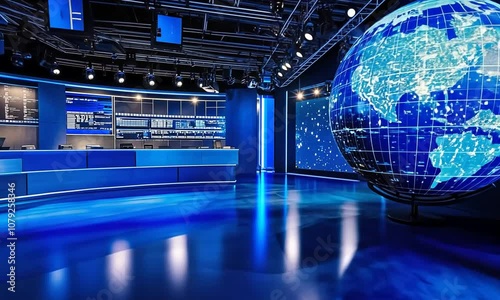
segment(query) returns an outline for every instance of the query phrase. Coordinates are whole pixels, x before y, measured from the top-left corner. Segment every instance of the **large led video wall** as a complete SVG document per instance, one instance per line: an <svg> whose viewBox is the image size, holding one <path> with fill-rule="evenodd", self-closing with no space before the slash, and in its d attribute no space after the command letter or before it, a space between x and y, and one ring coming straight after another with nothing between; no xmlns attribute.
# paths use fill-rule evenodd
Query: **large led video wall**
<svg viewBox="0 0 500 300"><path fill-rule="evenodd" d="M316 98L312 100L298 101L296 104L296 160L295 164L297 169L338 172L345 172L354 173L352 169L343 157L331 132L329 120L328 99L325 97L321 98Z"/></svg>
<svg viewBox="0 0 500 300"><path fill-rule="evenodd" d="M17 125L38 125L38 108L37 89L24 86L20 86L4 84L0 84L0 124Z"/></svg>
<svg viewBox="0 0 500 300"><path fill-rule="evenodd" d="M225 98L214 100L198 100L194 101L188 98L170 99L142 99L138 100L133 98L119 97L115 97L116 113L115 111L116 139L131 140L143 140L147 139L170 140L221 140L225 139L226 132L225 113Z"/></svg>

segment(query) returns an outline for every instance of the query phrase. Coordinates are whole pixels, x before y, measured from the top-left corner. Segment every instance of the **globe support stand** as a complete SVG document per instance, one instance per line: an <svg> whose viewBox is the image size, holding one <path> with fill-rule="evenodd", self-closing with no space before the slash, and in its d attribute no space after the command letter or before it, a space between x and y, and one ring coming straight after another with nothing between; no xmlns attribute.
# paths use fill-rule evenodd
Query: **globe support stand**
<svg viewBox="0 0 500 300"><path fill-rule="evenodd" d="M387 218L392 221L409 225L439 225L446 221L442 217L431 215L421 215L419 212L419 206L440 206L452 204L462 200L479 194L496 186L491 184L475 191L441 196L420 196L413 194L405 194L397 191L389 190L379 186L377 186L370 182L368 182L369 188L376 193L389 200L404 204L410 205L410 211L398 209L392 211L387 214Z"/></svg>
<svg viewBox="0 0 500 300"><path fill-rule="evenodd" d="M388 213L387 216L388 219L395 222L410 225L438 225L445 220L436 216L424 215L419 215L419 206L414 199L410 204L410 212L401 210L394 210Z"/></svg>

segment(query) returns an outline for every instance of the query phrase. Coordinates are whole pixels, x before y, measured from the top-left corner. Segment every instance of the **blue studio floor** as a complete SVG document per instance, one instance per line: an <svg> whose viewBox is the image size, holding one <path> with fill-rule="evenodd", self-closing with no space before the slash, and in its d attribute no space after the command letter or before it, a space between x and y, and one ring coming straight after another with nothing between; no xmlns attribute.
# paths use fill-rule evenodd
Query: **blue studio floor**
<svg viewBox="0 0 500 300"><path fill-rule="evenodd" d="M279 175L258 175L256 179L249 179L230 186L213 185L90 193L24 202L19 201L17 206L16 293L7 292L7 265L6 230L0 229L1 299L99 300L144 299L269 299L274 300L359 299L500 299L500 222L470 217L470 210L457 206L431 209L451 220L443 227L414 227L389 222L385 216L387 211L401 205L388 202L368 189L366 183ZM6 224L5 206L0 215L0 224Z"/></svg>

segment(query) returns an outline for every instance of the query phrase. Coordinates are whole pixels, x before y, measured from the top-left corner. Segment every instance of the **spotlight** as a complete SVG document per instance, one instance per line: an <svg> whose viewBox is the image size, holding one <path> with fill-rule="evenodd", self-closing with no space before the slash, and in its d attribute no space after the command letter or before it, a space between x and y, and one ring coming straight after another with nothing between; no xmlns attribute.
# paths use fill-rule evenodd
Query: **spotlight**
<svg viewBox="0 0 500 300"><path fill-rule="evenodd" d="M317 88L315 88L313 92L315 96L319 96L320 94L320 90Z"/></svg>
<svg viewBox="0 0 500 300"><path fill-rule="evenodd" d="M196 97L194 97L191 99L193 104L196 104L198 102L198 98Z"/></svg>
<svg viewBox="0 0 500 300"><path fill-rule="evenodd" d="M204 84L204 81L202 77L199 77L197 80L197 86L200 88L202 88Z"/></svg>
<svg viewBox="0 0 500 300"><path fill-rule="evenodd" d="M286 59L284 63L287 68L287 69L291 69L292 66L291 65L289 61L287 60Z"/></svg>
<svg viewBox="0 0 500 300"><path fill-rule="evenodd" d="M139 95L136 95L135 99L139 101L142 100L142 96L138 94Z"/></svg>
<svg viewBox="0 0 500 300"><path fill-rule="evenodd" d="M176 73L175 77L174 78L174 82L176 87L182 87L183 83L183 79L181 75L179 74L181 73Z"/></svg>
<svg viewBox="0 0 500 300"><path fill-rule="evenodd" d="M95 77L95 72L93 68L92 63L88 63L88 67L87 65L85 73L86 73L86 78L89 80L93 80Z"/></svg>
<svg viewBox="0 0 500 300"><path fill-rule="evenodd" d="M304 97L304 95L302 91L299 91L296 96L296 97L298 100L302 100Z"/></svg>
<svg viewBox="0 0 500 300"><path fill-rule="evenodd" d="M125 74L122 68L120 68L115 75L115 79L118 83L123 84L125 81Z"/></svg>
<svg viewBox="0 0 500 300"><path fill-rule="evenodd" d="M347 16L350 18L354 17L356 13L356 10L353 8L349 8L347 11Z"/></svg>
<svg viewBox="0 0 500 300"><path fill-rule="evenodd" d="M314 38L314 24L312 22L308 22L305 27L304 36L305 39L309 41L312 41Z"/></svg>
<svg viewBox="0 0 500 300"><path fill-rule="evenodd" d="M21 52L17 51L15 51L12 55L11 60L12 64L16 67L23 67L24 65L24 57Z"/></svg>
<svg viewBox="0 0 500 300"><path fill-rule="evenodd" d="M155 79L155 75L154 75L152 70L150 70L150 72L145 76L145 80L150 87L155 86L156 82Z"/></svg>
<svg viewBox="0 0 500 300"><path fill-rule="evenodd" d="M295 53L295 54L297 57L302 58L304 57L303 52L301 48L302 47L297 47Z"/></svg>
<svg viewBox="0 0 500 300"><path fill-rule="evenodd" d="M288 69L287 65L286 64L284 60L281 65L281 69L285 71L289 70Z"/></svg>
<svg viewBox="0 0 500 300"><path fill-rule="evenodd" d="M272 12L278 15L279 15L283 12L284 8L284 0L270 0L270 7Z"/></svg>
<svg viewBox="0 0 500 300"><path fill-rule="evenodd" d="M280 70L277 71L277 76L279 77L283 77L284 75L282 71Z"/></svg>
<svg viewBox="0 0 500 300"><path fill-rule="evenodd" d="M331 91L331 86L332 82L330 81L326 81L325 84L325 89L324 94L325 96L329 96Z"/></svg>
<svg viewBox="0 0 500 300"><path fill-rule="evenodd" d="M57 62L54 62L52 65L51 69L51 73L55 75L60 75L61 72Z"/></svg>
<svg viewBox="0 0 500 300"><path fill-rule="evenodd" d="M247 83L247 87L250 88L255 88L257 87L257 83L255 79L256 78L251 78Z"/></svg>

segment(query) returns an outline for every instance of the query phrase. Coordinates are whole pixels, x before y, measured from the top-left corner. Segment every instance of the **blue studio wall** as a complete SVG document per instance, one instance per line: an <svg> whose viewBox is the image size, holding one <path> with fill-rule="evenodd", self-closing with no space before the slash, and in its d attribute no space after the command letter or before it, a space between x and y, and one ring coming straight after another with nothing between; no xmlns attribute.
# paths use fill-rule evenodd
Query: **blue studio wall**
<svg viewBox="0 0 500 300"><path fill-rule="evenodd" d="M257 108L257 93L256 89L233 89L226 92L226 127L232 129L226 131L226 145L239 149L239 164L236 171L236 175L248 175L255 174L257 170L259 155L258 119Z"/></svg>
<svg viewBox="0 0 500 300"><path fill-rule="evenodd" d="M46 150L57 149L59 144L66 144L66 101L65 86L60 84L39 83L38 95L39 99L39 131L38 141L39 149Z"/></svg>

